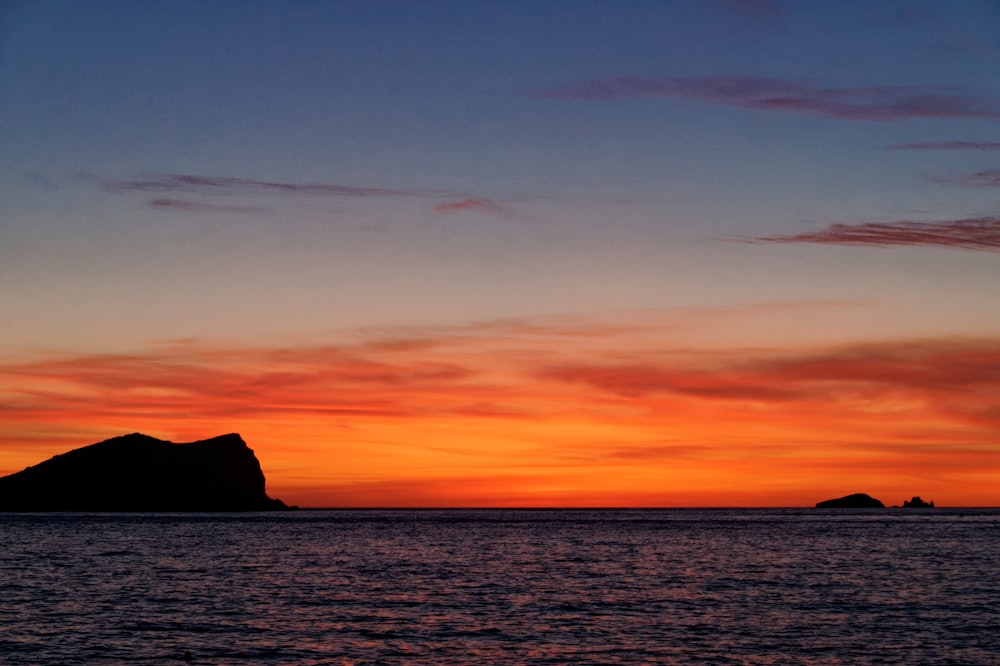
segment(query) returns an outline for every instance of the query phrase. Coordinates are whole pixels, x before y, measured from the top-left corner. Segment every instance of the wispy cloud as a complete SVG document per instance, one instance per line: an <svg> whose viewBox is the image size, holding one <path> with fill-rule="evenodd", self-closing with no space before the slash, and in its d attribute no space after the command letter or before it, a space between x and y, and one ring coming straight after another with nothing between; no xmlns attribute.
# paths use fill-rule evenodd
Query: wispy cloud
<svg viewBox="0 0 1000 666"><path fill-rule="evenodd" d="M242 418L248 415L279 417L283 415L353 415L359 417L406 416L410 409L430 408L435 401L428 396L454 388L471 377L472 371L452 362L424 359L404 354L384 361L350 348L332 347L222 351L178 347L133 354L82 356L3 366L0 373L18 380L4 407L10 416L25 408L35 415L44 414L54 420L67 419L91 399L105 404L91 404L91 416L138 418ZM463 392L467 399L476 392L468 387ZM411 400L424 393L427 401Z"/></svg>
<svg viewBox="0 0 1000 666"><path fill-rule="evenodd" d="M918 222L905 220L856 224L834 224L820 230L797 234L759 237L753 240L759 242L792 243L812 243L838 245L897 246L939 246L983 250L1000 248L1000 217L983 217L935 222Z"/></svg>
<svg viewBox="0 0 1000 666"><path fill-rule="evenodd" d="M481 198L467 198L459 200L443 202L434 206L435 212L445 215L460 213L481 213L501 217L508 218L513 216L513 211L509 208L489 199Z"/></svg>
<svg viewBox="0 0 1000 666"><path fill-rule="evenodd" d="M1000 426L1000 400L993 388L1000 380L1000 344L995 340L902 341L858 344L822 349L810 349L778 353L759 350L721 355L701 353L667 356L648 355L639 362L620 363L587 361L555 364L537 369L543 380L581 385L633 400L661 404L672 396L731 405L748 402L765 404L772 413L796 409L792 404L809 405L822 411L856 410L864 399L873 410L920 409L972 423L989 422Z"/></svg>
<svg viewBox="0 0 1000 666"><path fill-rule="evenodd" d="M260 207L248 206L225 205L172 198L158 198L147 201L147 205L158 209L191 212L245 213L257 213L264 212L266 209Z"/></svg>
<svg viewBox="0 0 1000 666"><path fill-rule="evenodd" d="M223 176L206 176L186 174L154 174L130 179L104 181L104 189L116 191L206 193L249 192L276 194L297 194L336 197L418 197L447 196L448 192L424 190L345 185L336 183L308 182L281 182Z"/></svg>
<svg viewBox="0 0 1000 666"><path fill-rule="evenodd" d="M894 144L885 147L889 150L939 151L963 150L982 151L1000 151L1000 141L947 141L943 142L925 142Z"/></svg>
<svg viewBox="0 0 1000 666"><path fill-rule="evenodd" d="M567 88L541 90L536 95L549 98L592 101L638 98L667 97L690 99L708 103L762 110L788 112L845 120L879 121L918 118L1000 118L1000 99L963 94L950 89L910 86L824 87L810 81L790 81L763 77L741 76L715 77L677 77L655 78L623 77L585 81Z"/></svg>
<svg viewBox="0 0 1000 666"><path fill-rule="evenodd" d="M545 379L588 385L629 397L642 397L659 393L674 393L695 397L734 400L783 401L805 397L795 389L762 382L760 377L742 376L722 369L697 369L655 364L605 365L581 365L571 364L546 368L539 375Z"/></svg>
<svg viewBox="0 0 1000 666"><path fill-rule="evenodd" d="M937 176L929 178L931 181L939 183L980 187L1000 187L1000 169L986 169L975 172L947 177L941 177Z"/></svg>
<svg viewBox="0 0 1000 666"><path fill-rule="evenodd" d="M762 373L778 382L815 383L841 382L845 385L867 386L869 391L909 388L940 395L969 390L982 391L981 395L996 404L1000 397L988 395L989 390L1000 378L1000 346L995 341L979 340L931 340L859 344L782 358L761 360L748 363L746 368L755 373Z"/></svg>
<svg viewBox="0 0 1000 666"><path fill-rule="evenodd" d="M435 419L451 415L524 418L587 408L593 395L614 394L639 403L670 393L691 400L727 403L753 401L775 404L824 401L840 395L916 393L975 403L969 391L1000 409L994 389L1000 382L1000 343L994 340L906 341L787 351L760 349L705 350L662 347L662 324L647 323L651 336L635 338L634 326L607 326L598 337L576 335L573 326L540 320L533 325L515 321L509 328L472 326L337 345L230 350L210 349L191 341L154 347L138 353L64 356L0 365L2 408L9 417L49 420L116 415L132 418L280 418L293 415L343 415L359 418ZM621 348L640 339L656 340L654 347ZM597 390L596 394L566 392L567 384ZM579 322L580 329L588 332L593 324Z"/></svg>
<svg viewBox="0 0 1000 666"><path fill-rule="evenodd" d="M150 174L125 179L99 181L103 189L110 192L124 193L135 192L161 195L147 200L146 204L156 209L198 213L250 213L267 212L267 208L254 205L239 205L231 203L217 203L221 199L240 201L247 198L305 196L313 197L371 199L386 198L419 198L440 200L433 207L433 211L440 215L475 213L510 219L518 217L513 209L490 198L466 196L462 193L450 190L418 189L345 185L337 183L309 182L284 182L228 176L208 176L188 174ZM214 197L215 201L205 200Z"/></svg>

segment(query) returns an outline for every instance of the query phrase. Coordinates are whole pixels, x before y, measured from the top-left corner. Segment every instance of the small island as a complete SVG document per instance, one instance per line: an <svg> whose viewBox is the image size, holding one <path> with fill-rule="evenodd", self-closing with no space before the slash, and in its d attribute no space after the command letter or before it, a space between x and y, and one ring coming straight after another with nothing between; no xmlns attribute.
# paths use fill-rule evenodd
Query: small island
<svg viewBox="0 0 1000 666"><path fill-rule="evenodd" d="M926 502L919 496L915 496L910 500L904 500L902 508L935 508L934 501Z"/></svg>
<svg viewBox="0 0 1000 666"><path fill-rule="evenodd" d="M819 502L814 506L817 508L885 508L885 505L879 500L863 493L857 493L851 495Z"/></svg>
<svg viewBox="0 0 1000 666"><path fill-rule="evenodd" d="M198 512L279 510L288 508L282 501L268 497L265 491L265 477L254 453L237 433L195 442L179 444L135 433L118 437L64 453L14 474L0 478L0 511Z"/></svg>

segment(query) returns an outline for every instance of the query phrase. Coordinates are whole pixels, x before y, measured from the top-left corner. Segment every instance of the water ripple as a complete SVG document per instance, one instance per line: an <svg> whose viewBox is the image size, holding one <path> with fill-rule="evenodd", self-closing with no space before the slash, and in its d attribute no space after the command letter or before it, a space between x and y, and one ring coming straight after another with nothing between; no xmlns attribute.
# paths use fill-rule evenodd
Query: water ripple
<svg viewBox="0 0 1000 666"><path fill-rule="evenodd" d="M180 663L188 651L194 664L807 664L1000 664L1000 511L874 512L746 511L508 511L352 511L235 515L0 514L4 545L0 553L0 662L12 664L117 663Z"/></svg>

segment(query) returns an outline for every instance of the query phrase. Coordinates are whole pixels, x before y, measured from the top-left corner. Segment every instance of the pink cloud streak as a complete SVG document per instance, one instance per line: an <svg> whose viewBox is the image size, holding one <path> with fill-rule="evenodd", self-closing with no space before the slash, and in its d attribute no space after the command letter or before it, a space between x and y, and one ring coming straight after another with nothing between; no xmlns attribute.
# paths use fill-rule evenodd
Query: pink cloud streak
<svg viewBox="0 0 1000 666"><path fill-rule="evenodd" d="M493 200L480 198L467 198L462 200L445 202L435 205L434 208L435 212L445 215L467 212L475 212L488 214L503 217L509 217L513 214L510 209L497 203Z"/></svg>
<svg viewBox="0 0 1000 666"><path fill-rule="evenodd" d="M914 86L823 87L810 82L747 76L714 77L678 77L656 78L624 77L585 81L569 88L543 90L536 95L548 98L592 101L660 97L686 98L709 103L762 110L791 112L823 117L847 120L879 121L915 118L1000 118L1000 100L956 93L952 90Z"/></svg>
<svg viewBox="0 0 1000 666"><path fill-rule="evenodd" d="M873 222L860 224L833 224L824 229L799 234L763 237L753 239L759 242L790 243L812 243L838 245L894 246L899 245L918 246L936 246L972 249L991 249L1000 248L1000 217L982 217L927 223L908 221Z"/></svg>

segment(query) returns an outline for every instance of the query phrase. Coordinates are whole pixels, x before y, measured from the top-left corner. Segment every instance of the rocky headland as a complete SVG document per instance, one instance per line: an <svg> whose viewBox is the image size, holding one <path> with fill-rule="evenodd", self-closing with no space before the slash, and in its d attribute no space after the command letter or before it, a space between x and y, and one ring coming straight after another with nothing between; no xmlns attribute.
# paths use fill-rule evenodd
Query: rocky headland
<svg viewBox="0 0 1000 666"><path fill-rule="evenodd" d="M238 434L229 434L202 441L179 444L133 433L70 451L0 479L0 511L80 511L147 512L255 511L288 509L282 501L268 497L265 491L265 477L254 453Z"/></svg>
<svg viewBox="0 0 1000 666"><path fill-rule="evenodd" d="M885 508L885 505L879 500L863 493L857 493L839 498L822 501L815 504L816 508Z"/></svg>

